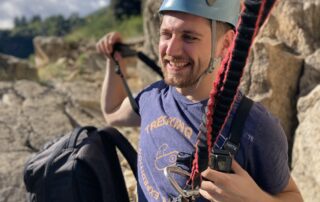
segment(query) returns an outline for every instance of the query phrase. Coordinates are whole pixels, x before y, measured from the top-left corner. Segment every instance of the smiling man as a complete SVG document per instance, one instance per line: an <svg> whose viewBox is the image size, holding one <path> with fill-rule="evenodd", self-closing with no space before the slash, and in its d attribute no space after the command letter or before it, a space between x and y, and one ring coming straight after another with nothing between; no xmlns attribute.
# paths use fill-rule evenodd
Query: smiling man
<svg viewBox="0 0 320 202"><path fill-rule="evenodd" d="M176 153L183 152L191 154L195 149L199 128L208 100L212 85L220 66L221 59L226 55L235 35L235 28L239 14L239 0L164 0L160 9L161 19L159 49L159 55L164 81L159 81L149 86L140 92L136 98L139 108L139 115L133 111L119 77L113 72L111 56L114 44L122 41L120 33L114 32L108 34L97 43L97 50L107 56L106 76L103 84L101 100L102 111L108 124L122 126L141 126L141 133L138 153L139 201L166 201L175 200L178 194L165 177L163 172L165 167L176 164ZM283 201L298 202L303 200L290 174L287 161L287 141L279 122L260 104L254 103L246 120L239 150L232 163L233 174L219 172L208 168L201 174L206 180L201 183L200 191L201 197L196 201L219 201L223 202L236 201ZM220 137L223 143L229 136L230 124L226 124ZM116 51L115 58L125 73L125 61ZM231 113L235 113L237 107L242 98L241 92L237 97ZM182 187L188 179L177 177L177 181Z"/></svg>

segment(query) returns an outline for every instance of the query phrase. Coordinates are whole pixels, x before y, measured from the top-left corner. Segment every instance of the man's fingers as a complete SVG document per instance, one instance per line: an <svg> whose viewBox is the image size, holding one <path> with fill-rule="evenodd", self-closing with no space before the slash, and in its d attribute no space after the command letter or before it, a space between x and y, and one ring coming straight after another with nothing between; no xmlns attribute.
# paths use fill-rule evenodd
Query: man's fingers
<svg viewBox="0 0 320 202"><path fill-rule="evenodd" d="M233 169L234 173L239 174L241 174L244 170L235 159L232 159L232 171Z"/></svg>
<svg viewBox="0 0 320 202"><path fill-rule="evenodd" d="M109 35L111 36L107 36L107 39L105 41L105 45L107 49L107 52L110 56L113 51L113 46L112 39L113 35L112 37L113 34Z"/></svg>
<svg viewBox="0 0 320 202"><path fill-rule="evenodd" d="M121 54L117 51L116 51L114 55L114 59L117 61L120 61L122 58Z"/></svg>
<svg viewBox="0 0 320 202"><path fill-rule="evenodd" d="M106 37L105 37L101 39L100 39L98 43L96 44L96 48L98 52L105 55L108 54L106 49L105 40Z"/></svg>
<svg viewBox="0 0 320 202"><path fill-rule="evenodd" d="M199 190L200 194L207 199L211 201L217 201L221 200L223 194L223 190L221 189L212 182L208 181L202 181L201 184L201 186Z"/></svg>
<svg viewBox="0 0 320 202"><path fill-rule="evenodd" d="M224 191L212 182L210 181L204 181L204 179L201 183L200 189L202 189L206 191L211 195L215 195L215 196L223 194L221 193Z"/></svg>
<svg viewBox="0 0 320 202"><path fill-rule="evenodd" d="M200 174L206 179L210 181L215 183L216 184L220 184L221 180L222 182L225 174L221 172L208 168Z"/></svg>
<svg viewBox="0 0 320 202"><path fill-rule="evenodd" d="M115 43L121 42L121 35L118 33L116 32L112 32L106 35L101 39L99 41L96 45L96 48L99 53L103 54L108 57L110 58L112 53L114 49L113 47Z"/></svg>
<svg viewBox="0 0 320 202"><path fill-rule="evenodd" d="M214 197L210 195L207 191L200 189L199 191L200 195L207 199L207 200L212 201L216 201L212 198Z"/></svg>

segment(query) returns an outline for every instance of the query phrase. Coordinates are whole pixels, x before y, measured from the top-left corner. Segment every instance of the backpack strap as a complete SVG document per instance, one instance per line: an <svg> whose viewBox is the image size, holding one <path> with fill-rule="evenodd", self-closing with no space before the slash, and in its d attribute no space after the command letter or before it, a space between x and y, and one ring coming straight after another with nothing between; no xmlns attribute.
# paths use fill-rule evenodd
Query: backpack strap
<svg viewBox="0 0 320 202"><path fill-rule="evenodd" d="M128 162L131 169L137 181L137 153L136 151L129 141L116 129L112 127L108 127L99 131L100 134L102 134L101 137L104 142L104 144L108 140L110 145L110 141L116 148L118 148Z"/></svg>
<svg viewBox="0 0 320 202"><path fill-rule="evenodd" d="M88 170L92 170L98 181L99 182L102 194L102 202L128 202L130 201L121 167L120 161L117 152L117 147L128 162L136 178L137 168L136 164L137 160L137 153L127 139L116 129L111 127L101 129L97 130L87 130L87 134L89 138L86 139L86 144L82 145L80 150L77 155L77 159L78 159L88 165ZM80 184L80 191L83 183L77 183Z"/></svg>
<svg viewBox="0 0 320 202"><path fill-rule="evenodd" d="M91 134L92 132L97 130L97 128L93 126L87 126L81 127L79 126L75 128L72 132L69 139L67 146L67 148L75 148L77 144L77 141L79 137L82 133L84 131L88 132L87 133L87 134Z"/></svg>
<svg viewBox="0 0 320 202"><path fill-rule="evenodd" d="M224 148L231 152L234 155L237 151L240 145L241 138L243 133L243 129L249 113L251 108L253 104L253 101L244 95L243 95L238 107L235 115L232 121L230 132L230 136L229 140L225 143Z"/></svg>
<svg viewBox="0 0 320 202"><path fill-rule="evenodd" d="M120 163L118 155L115 148L118 148L125 158L129 164L134 175L137 181L137 152L125 137L116 129L111 127L107 127L98 131L103 143L106 154L109 171L110 176L108 180L112 182L112 186L113 194L115 197L117 202L129 202L129 196L127 191L124 177L122 172ZM109 188L109 193L111 190Z"/></svg>

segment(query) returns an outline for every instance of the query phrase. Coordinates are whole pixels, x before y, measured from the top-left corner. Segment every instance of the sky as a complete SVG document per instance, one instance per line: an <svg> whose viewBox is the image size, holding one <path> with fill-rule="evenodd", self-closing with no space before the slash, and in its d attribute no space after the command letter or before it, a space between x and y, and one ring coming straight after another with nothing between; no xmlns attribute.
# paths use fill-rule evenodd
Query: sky
<svg viewBox="0 0 320 202"><path fill-rule="evenodd" d="M28 19L35 15L40 15L42 19L43 19L49 16L61 14L66 17L68 17L73 13L77 12L80 16L84 16L96 10L109 4L109 0L0 0L0 29L9 29L13 27L13 21L15 17L19 17L24 16Z"/></svg>

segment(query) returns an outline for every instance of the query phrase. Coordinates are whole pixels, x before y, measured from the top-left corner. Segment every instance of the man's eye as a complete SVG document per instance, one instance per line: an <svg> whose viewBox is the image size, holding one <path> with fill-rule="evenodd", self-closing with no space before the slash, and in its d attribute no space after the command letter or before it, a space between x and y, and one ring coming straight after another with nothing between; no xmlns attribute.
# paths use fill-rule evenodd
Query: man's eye
<svg viewBox="0 0 320 202"><path fill-rule="evenodd" d="M190 35L184 35L184 39L187 41L191 42L197 40L197 38Z"/></svg>
<svg viewBox="0 0 320 202"><path fill-rule="evenodd" d="M160 32L160 38L164 39L168 39L171 38L171 34L167 32Z"/></svg>

